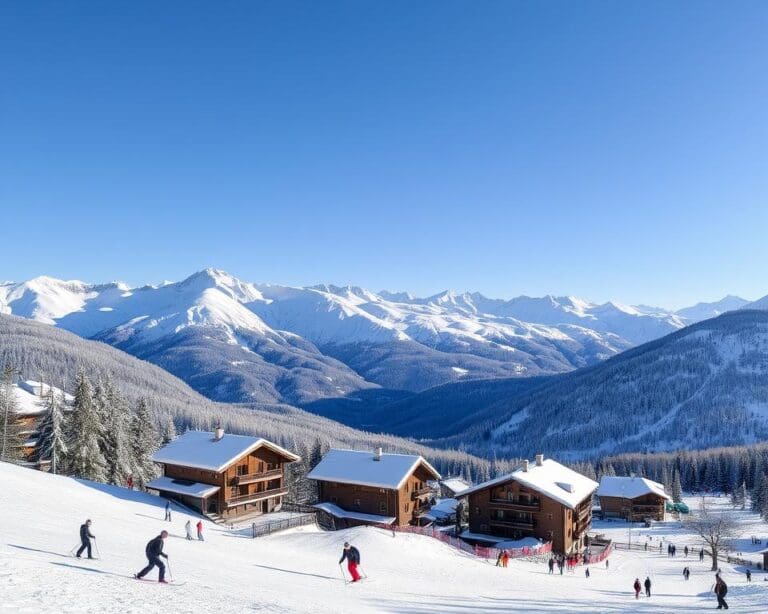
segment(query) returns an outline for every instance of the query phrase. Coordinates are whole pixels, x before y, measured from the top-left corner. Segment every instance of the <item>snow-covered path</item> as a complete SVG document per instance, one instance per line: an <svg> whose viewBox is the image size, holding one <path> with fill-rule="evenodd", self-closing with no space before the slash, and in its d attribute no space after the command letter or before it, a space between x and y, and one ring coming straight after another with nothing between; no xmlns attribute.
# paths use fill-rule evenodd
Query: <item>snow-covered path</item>
<svg viewBox="0 0 768 614"><path fill-rule="evenodd" d="M456 614L472 612L694 612L716 606L710 590L713 576L706 563L688 560L693 573L688 583L681 576L683 561L656 554L620 552L611 557L609 571L602 564L590 567L592 576L586 580L582 567L574 574L550 577L544 565L512 560L507 570L454 550L430 538L365 528L329 533L307 528L253 540L205 522L205 543L184 540L185 513L176 510L172 523L163 522L162 500L148 495L52 476L0 463L0 509L4 510L0 530L0 612L172 613L177 612L394 612L415 613L440 612ZM134 581L130 576L145 564L143 553L146 542L164 528L172 533L165 545L175 577L186 584L172 587ZM731 607L742 612L766 612L768 588L762 574L756 574L751 586L730 566L723 566ZM362 568L371 578L356 586L342 583L338 562L345 539L354 542L362 552ZM91 518L102 561L76 560L67 554L78 540L78 527L87 518ZM652 576L654 597L635 601L631 587L635 577L643 578Z"/></svg>

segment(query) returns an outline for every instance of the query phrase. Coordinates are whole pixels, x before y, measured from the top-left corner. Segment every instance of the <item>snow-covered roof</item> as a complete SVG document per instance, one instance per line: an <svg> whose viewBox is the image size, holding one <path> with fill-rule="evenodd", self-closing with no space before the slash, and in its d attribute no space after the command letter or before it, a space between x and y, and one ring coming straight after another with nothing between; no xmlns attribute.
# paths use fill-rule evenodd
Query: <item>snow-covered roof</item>
<svg viewBox="0 0 768 614"><path fill-rule="evenodd" d="M374 460L375 452L331 449L309 474L308 479L369 486L388 489L399 489L416 468L421 464L439 480L440 475L424 458L418 455L382 453L379 460Z"/></svg>
<svg viewBox="0 0 768 614"><path fill-rule="evenodd" d="M451 490L454 494L459 494L466 490L471 486L464 480L460 478L449 478L444 480L440 481L440 484Z"/></svg>
<svg viewBox="0 0 768 614"><path fill-rule="evenodd" d="M364 522L379 524L391 524L397 519L394 517L385 516L355 512L344 510L336 505L331 503L320 503L312 506L317 509L324 511L333 516L339 518L358 520Z"/></svg>
<svg viewBox="0 0 768 614"><path fill-rule="evenodd" d="M430 508L429 512L424 515L424 517L433 520L449 518L456 515L457 500L452 498L444 498L436 501L434 505Z"/></svg>
<svg viewBox="0 0 768 614"><path fill-rule="evenodd" d="M34 416L44 414L47 409L46 398L41 395L41 383L36 381L28 380L19 382L13 385L13 389L17 403L17 414L24 416ZM42 384L42 394L46 395L51 391L51 386L47 384ZM65 394L66 403L71 403L73 399L72 395ZM60 389L53 387L53 391L59 398L62 393Z"/></svg>
<svg viewBox="0 0 768 614"><path fill-rule="evenodd" d="M602 476L597 493L598 496L613 497L632 499L649 494L655 494L669 500L672 498L666 493L662 484L656 482L643 477L629 476Z"/></svg>
<svg viewBox="0 0 768 614"><path fill-rule="evenodd" d="M213 432L203 431L188 431L165 445L152 456L153 460L158 463L178 465L219 472L225 469L235 461L245 455L263 446L293 461L297 461L300 457L263 438L225 433L221 440L216 440Z"/></svg>
<svg viewBox="0 0 768 614"><path fill-rule="evenodd" d="M190 482L186 480L180 480L164 476L155 479L148 483L145 487L161 491L170 492L200 498L206 497L219 491L221 487L208 484L194 482Z"/></svg>
<svg viewBox="0 0 768 614"><path fill-rule="evenodd" d="M521 468L511 473L477 485L468 489L461 493L461 498L476 492L511 481L515 481L552 499L572 509L593 493L598 486L598 483L570 469L551 459L543 459L541 466L533 462L529 463L527 471Z"/></svg>

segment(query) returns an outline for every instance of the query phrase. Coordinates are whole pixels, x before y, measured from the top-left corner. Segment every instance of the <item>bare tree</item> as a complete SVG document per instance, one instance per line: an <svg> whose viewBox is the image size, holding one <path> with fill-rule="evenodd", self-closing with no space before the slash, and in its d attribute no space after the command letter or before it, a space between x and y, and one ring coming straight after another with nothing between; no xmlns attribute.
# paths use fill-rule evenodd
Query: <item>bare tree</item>
<svg viewBox="0 0 768 614"><path fill-rule="evenodd" d="M712 559L712 571L716 571L718 567L718 558L720 553L727 550L731 541L739 536L739 530L731 510L716 511L707 503L706 498L702 496L698 512L694 514L688 522L689 528L703 538L710 551Z"/></svg>

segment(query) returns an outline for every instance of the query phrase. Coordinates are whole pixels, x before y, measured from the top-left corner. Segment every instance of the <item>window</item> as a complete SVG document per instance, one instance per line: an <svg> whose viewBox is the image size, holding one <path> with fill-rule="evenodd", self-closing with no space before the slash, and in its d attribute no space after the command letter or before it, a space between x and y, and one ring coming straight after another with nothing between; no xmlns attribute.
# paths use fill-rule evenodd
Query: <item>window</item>
<svg viewBox="0 0 768 614"><path fill-rule="evenodd" d="M359 499L354 499L354 506L359 508L361 505L361 500Z"/></svg>
<svg viewBox="0 0 768 614"><path fill-rule="evenodd" d="M385 489L379 489L379 493L381 494L385 494L386 490L385 492Z"/></svg>
<svg viewBox="0 0 768 614"><path fill-rule="evenodd" d="M478 516L480 513L480 508L478 507L475 508L475 512Z"/></svg>
<svg viewBox="0 0 768 614"><path fill-rule="evenodd" d="M246 463L237 466L237 475L239 476L246 475L248 472L248 464Z"/></svg>
<svg viewBox="0 0 768 614"><path fill-rule="evenodd" d="M552 513L548 513L550 514L547 514L547 518L550 520L554 519L553 518L553 514Z"/></svg>
<svg viewBox="0 0 768 614"><path fill-rule="evenodd" d="M386 501L381 501L379 504L379 509L380 513L386 513L387 511L387 505Z"/></svg>
<svg viewBox="0 0 768 614"><path fill-rule="evenodd" d="M406 514L408 511L409 513L410 507L409 503L406 503L405 506L405 510Z"/></svg>
<svg viewBox="0 0 768 614"><path fill-rule="evenodd" d="M263 461L259 461L258 466L258 473L263 473L264 471L264 463Z"/></svg>

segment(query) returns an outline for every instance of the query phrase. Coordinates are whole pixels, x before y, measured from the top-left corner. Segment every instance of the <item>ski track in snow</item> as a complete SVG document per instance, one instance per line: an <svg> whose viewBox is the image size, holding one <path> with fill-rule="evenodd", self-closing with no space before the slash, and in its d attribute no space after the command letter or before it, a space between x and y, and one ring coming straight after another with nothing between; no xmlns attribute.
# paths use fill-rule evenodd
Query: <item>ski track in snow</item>
<svg viewBox="0 0 768 614"><path fill-rule="evenodd" d="M292 613L383 612L415 614L439 612L448 614L526 612L695 612L716 607L710 589L713 578L708 562L643 552L618 552L611 556L609 571L602 563L590 566L591 578L585 579L583 567L572 574L549 576L545 564L512 560L506 570L424 536L397 534L367 527L329 533L306 527L254 540L204 520L205 542L184 540L184 522L193 516L175 508L172 523L163 522L163 500L146 494L50 475L0 463L0 508L4 509L0 532L0 612L37 613L41 612L119 614L228 612ZM728 601L737 612L765 612L768 589L767 575L756 571L750 586L733 566L721 565L729 586ZM186 584L172 587L136 581L130 576L145 565L144 544L164 528L171 532L165 547L175 579ZM338 562L345 539L354 542L362 552L362 569L370 578L357 585L344 585ZM77 560L68 554L78 540L78 528L85 519L91 517L102 561ZM665 523L651 529L633 529L633 542L649 534L674 540L681 552L683 544L699 544L675 523ZM654 598L635 601L631 589L634 578L649 574L654 582ZM741 512L745 536L768 533L754 515ZM600 523L597 530L624 542L628 531L623 523ZM692 568L691 580L685 583L680 572L686 563ZM738 547L750 550L748 537ZM147 577L157 579L156 570Z"/></svg>

